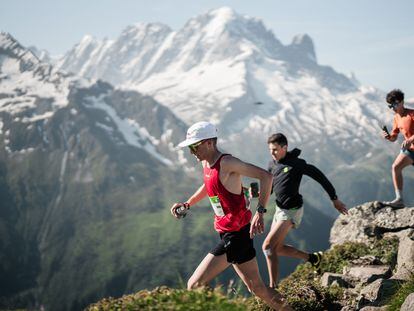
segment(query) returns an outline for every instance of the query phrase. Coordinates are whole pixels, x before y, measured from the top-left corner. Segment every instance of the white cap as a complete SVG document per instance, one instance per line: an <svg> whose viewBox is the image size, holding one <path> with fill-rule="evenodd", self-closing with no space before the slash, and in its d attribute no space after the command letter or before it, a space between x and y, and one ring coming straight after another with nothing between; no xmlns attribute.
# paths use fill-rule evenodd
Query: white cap
<svg viewBox="0 0 414 311"><path fill-rule="evenodd" d="M193 124L187 131L186 140L185 140L178 144L179 147L185 147L206 139L213 138L217 137L217 129L212 123L204 121L203 121Z"/></svg>

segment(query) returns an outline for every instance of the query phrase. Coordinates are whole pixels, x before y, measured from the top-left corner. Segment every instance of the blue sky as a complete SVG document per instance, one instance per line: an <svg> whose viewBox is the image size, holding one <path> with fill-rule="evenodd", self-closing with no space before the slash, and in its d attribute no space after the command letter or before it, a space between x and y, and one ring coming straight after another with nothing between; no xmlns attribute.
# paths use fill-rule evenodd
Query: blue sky
<svg viewBox="0 0 414 311"><path fill-rule="evenodd" d="M332 66L335 70L347 74L353 72L363 85L372 85L386 91L398 87L406 93L406 98L414 98L414 21L412 15L414 11L414 0L350 0L346 1L334 0L293 0L289 1L267 0L220 1L216 0L176 0L172 1L160 0L143 1L139 0L36 0L0 0L0 29L10 33L26 46L33 45L47 50L53 54L62 54L78 42L86 33L101 39L105 37L114 38L128 25L138 22L161 22L175 29L181 28L188 19L212 9L224 6L229 6L238 12L262 19L267 27L271 29L284 44L289 44L295 34L306 33L313 37L319 64Z"/></svg>

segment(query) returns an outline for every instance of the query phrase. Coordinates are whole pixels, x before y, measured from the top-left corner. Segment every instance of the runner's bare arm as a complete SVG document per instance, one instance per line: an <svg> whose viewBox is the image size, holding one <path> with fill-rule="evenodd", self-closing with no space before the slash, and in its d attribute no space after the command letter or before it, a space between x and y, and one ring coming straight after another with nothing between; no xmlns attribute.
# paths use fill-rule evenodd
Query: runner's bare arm
<svg viewBox="0 0 414 311"><path fill-rule="evenodd" d="M235 157L229 156L222 159L221 165L221 169L229 173L236 173L240 175L257 179L260 181L259 202L262 206L266 206L271 192L272 180L273 179L272 174L261 168L249 163L244 162Z"/></svg>
<svg viewBox="0 0 414 311"><path fill-rule="evenodd" d="M197 203L207 196L207 192L204 182L199 188L187 201L191 207Z"/></svg>
<svg viewBox="0 0 414 311"><path fill-rule="evenodd" d="M397 122L394 117L393 123L393 127L391 131L389 136L387 137L383 137L390 141L393 142L397 140L399 132L400 132Z"/></svg>
<svg viewBox="0 0 414 311"><path fill-rule="evenodd" d="M193 206L194 205L200 201L205 197L207 196L207 191L205 187L205 186L204 182L198 189L186 202L189 206ZM175 203L171 208L171 213L174 217L179 218L179 214L178 216L176 212L177 208L178 208L184 204L182 203Z"/></svg>

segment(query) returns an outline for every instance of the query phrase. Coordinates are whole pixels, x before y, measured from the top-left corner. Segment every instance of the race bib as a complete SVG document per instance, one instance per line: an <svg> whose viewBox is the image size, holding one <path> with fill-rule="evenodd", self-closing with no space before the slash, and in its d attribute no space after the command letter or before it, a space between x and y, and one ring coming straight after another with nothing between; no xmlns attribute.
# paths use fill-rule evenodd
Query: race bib
<svg viewBox="0 0 414 311"><path fill-rule="evenodd" d="M214 197L209 197L210 202L212 207L214 211L217 216L224 216L225 214L222 207L219 199L218 196L212 196Z"/></svg>

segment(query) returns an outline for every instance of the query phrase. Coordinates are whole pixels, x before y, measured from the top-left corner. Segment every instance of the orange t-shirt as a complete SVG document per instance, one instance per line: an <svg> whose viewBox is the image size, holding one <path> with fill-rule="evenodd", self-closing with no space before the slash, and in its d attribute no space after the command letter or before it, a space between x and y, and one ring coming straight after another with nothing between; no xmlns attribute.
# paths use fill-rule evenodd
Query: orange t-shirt
<svg viewBox="0 0 414 311"><path fill-rule="evenodd" d="M393 127L391 134L391 136L396 137L401 132L404 136L405 139L407 139L414 135L414 110L410 109L406 109L406 113L405 116L400 116L399 114L395 114L394 116ZM414 144L412 144L408 149L412 151L414 151Z"/></svg>

